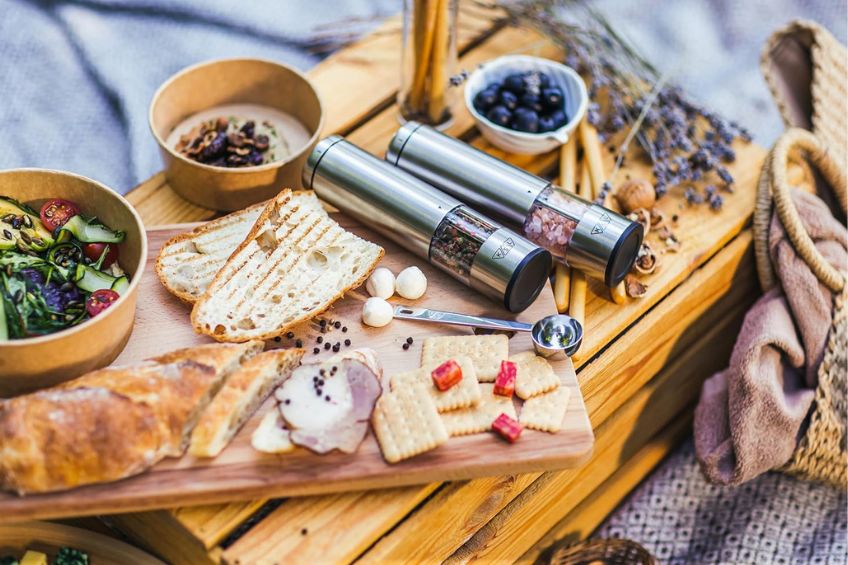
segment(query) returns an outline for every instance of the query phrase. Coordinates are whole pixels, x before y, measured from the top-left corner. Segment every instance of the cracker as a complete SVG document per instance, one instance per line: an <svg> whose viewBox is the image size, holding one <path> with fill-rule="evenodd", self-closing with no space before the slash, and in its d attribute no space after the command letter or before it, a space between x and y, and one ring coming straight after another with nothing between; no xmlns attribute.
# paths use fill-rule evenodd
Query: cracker
<svg viewBox="0 0 848 565"><path fill-rule="evenodd" d="M412 384L382 395L377 403L372 416L372 425L385 460L389 463L394 463L432 449L447 441L449 437L431 397L422 385Z"/></svg>
<svg viewBox="0 0 848 565"><path fill-rule="evenodd" d="M561 386L555 390L527 399L522 406L519 420L522 425L528 428L554 433L560 430L567 409L570 396L570 391L567 387Z"/></svg>
<svg viewBox="0 0 848 565"><path fill-rule="evenodd" d="M443 362L458 356L466 356L471 360L475 368L478 380L482 382L493 382L497 375L501 361L508 359L508 338L502 334L477 336L473 335L429 337L424 340L422 354L422 367L435 367Z"/></svg>
<svg viewBox="0 0 848 565"><path fill-rule="evenodd" d="M473 364L469 358L462 356L458 356L454 358L462 370L462 380L446 391L440 391L434 385L430 369L426 367L393 375L390 378L390 386L392 390L415 383L422 384L433 399L437 409L440 413L476 405L480 400L481 393Z"/></svg>
<svg viewBox="0 0 848 565"><path fill-rule="evenodd" d="M515 355L509 359L516 365L517 372L515 386L515 392L520 398L525 399L556 389L560 384L560 380L547 360L531 351Z"/></svg>
<svg viewBox="0 0 848 565"><path fill-rule="evenodd" d="M493 394L494 384L480 384L481 400L476 406L440 414L446 429L450 436L457 436L485 432L490 430L493 422L501 413L505 413L516 420L516 413L512 399Z"/></svg>

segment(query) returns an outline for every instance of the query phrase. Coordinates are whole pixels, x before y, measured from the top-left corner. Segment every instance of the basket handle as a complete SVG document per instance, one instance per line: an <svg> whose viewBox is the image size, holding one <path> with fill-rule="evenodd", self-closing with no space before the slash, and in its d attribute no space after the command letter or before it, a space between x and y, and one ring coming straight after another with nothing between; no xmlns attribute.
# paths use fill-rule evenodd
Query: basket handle
<svg viewBox="0 0 848 565"><path fill-rule="evenodd" d="M755 218L755 231L758 232L756 253L758 270L762 286L767 290L777 283L768 258L767 243L768 226L770 221L771 201L790 241L798 254L807 264L818 279L834 292L841 292L845 285L845 276L824 259L805 229L791 196L787 173L789 154L794 148L804 152L810 161L821 173L834 192L843 211L848 215L848 191L845 173L826 148L811 132L798 128L790 128L779 139L767 157L759 182Z"/></svg>

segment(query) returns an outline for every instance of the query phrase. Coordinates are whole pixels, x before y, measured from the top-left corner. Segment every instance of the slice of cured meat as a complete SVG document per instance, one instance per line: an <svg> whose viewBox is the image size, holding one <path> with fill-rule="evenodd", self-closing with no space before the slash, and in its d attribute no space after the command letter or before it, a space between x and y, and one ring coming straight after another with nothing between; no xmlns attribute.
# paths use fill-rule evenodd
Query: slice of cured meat
<svg viewBox="0 0 848 565"><path fill-rule="evenodd" d="M371 414L377 400L382 392L379 371L375 366L373 352L364 350L351 352L318 364L301 365L275 392L281 416L290 432L291 441L318 453L326 453L336 449L346 453L355 452L367 433Z"/></svg>

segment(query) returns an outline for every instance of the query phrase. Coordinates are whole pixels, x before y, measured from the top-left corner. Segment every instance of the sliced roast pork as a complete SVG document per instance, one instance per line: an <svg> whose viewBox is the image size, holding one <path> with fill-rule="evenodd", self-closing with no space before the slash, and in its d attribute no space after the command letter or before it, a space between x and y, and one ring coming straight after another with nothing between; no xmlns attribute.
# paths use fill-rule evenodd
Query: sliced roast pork
<svg viewBox="0 0 848 565"><path fill-rule="evenodd" d="M382 392L379 370L374 353L369 350L358 350L334 357L324 363L301 365L275 392L280 413L290 433L292 443L305 447L317 453L327 453L335 449L348 453L355 452L367 434L370 417L376 402Z"/></svg>

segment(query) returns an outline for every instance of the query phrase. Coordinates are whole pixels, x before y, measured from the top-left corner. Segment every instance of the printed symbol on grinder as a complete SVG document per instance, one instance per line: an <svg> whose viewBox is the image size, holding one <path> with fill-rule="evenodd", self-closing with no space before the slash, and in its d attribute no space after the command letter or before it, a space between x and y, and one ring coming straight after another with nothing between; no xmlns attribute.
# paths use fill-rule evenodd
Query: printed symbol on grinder
<svg viewBox="0 0 848 565"><path fill-rule="evenodd" d="M611 217L607 213L603 213L600 218L597 224L594 225L590 233L593 235L603 234L607 226L611 222Z"/></svg>
<svg viewBox="0 0 848 565"><path fill-rule="evenodd" d="M511 238L507 238L499 248L495 252L491 257L495 260L499 260L505 258L510 252L514 248L515 244Z"/></svg>

